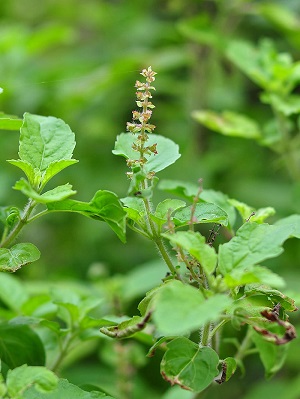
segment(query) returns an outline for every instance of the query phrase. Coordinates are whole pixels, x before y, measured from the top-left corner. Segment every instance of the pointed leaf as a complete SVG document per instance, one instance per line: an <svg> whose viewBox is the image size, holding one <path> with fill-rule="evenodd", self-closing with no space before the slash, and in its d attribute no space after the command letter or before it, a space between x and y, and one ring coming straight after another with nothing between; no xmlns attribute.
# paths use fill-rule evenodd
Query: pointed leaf
<svg viewBox="0 0 300 399"><path fill-rule="evenodd" d="M25 113L24 116L24 121L21 128L19 154L21 160L26 161L36 168L43 172L55 161L71 159L75 145L75 136L68 125L60 119L52 117L47 117Z"/></svg>
<svg viewBox="0 0 300 399"><path fill-rule="evenodd" d="M203 326L208 322L217 320L225 309L229 306L231 302L230 298L222 294L215 295L205 300L203 294L195 288L191 286L182 284L179 280L174 280L164 285L157 292L153 304L154 308L153 319L161 335L181 335L199 328Z"/></svg>
<svg viewBox="0 0 300 399"><path fill-rule="evenodd" d="M14 368L24 364L41 366L45 364L45 352L44 347L38 335L26 325L20 325L0 324L0 357L10 368Z"/></svg>
<svg viewBox="0 0 300 399"><path fill-rule="evenodd" d="M201 265L204 269L207 274L212 274L215 269L217 261L217 256L215 250L206 243L206 239L199 232L187 231L180 231L173 234L162 234L162 236L168 239L174 245L176 245L187 251L195 258L199 261Z"/></svg>
<svg viewBox="0 0 300 399"><path fill-rule="evenodd" d="M197 203L195 208L194 217L198 221L195 223L216 223L221 224L226 226L228 223L228 216L225 211L216 205L209 203ZM178 211L174 214L173 220L176 226L181 226L189 224L191 217L191 211L192 207L190 206L182 209Z"/></svg>
<svg viewBox="0 0 300 399"><path fill-rule="evenodd" d="M224 281L228 288L232 288L249 284L258 283L265 284L271 287L280 288L284 288L285 284L284 280L278 275L274 273L270 270L264 267L258 266L253 266L246 269L240 268L233 269L230 273L225 275Z"/></svg>
<svg viewBox="0 0 300 399"><path fill-rule="evenodd" d="M8 371L7 378L6 382L9 395L15 399L23 399L23 394L30 386L34 386L38 392L48 392L53 390L57 385L58 381L58 377L51 371L44 367L21 365L23 366Z"/></svg>
<svg viewBox="0 0 300 399"><path fill-rule="evenodd" d="M231 136L240 137L248 139L259 139L261 135L259 127L255 121L241 114L236 113L228 111L225 111L219 114L212 111L204 110L200 111L194 111L192 115L196 120L202 124L210 129L227 136Z"/></svg>
<svg viewBox="0 0 300 399"><path fill-rule="evenodd" d="M210 385L214 379L219 374L218 367L219 359L217 353L212 349L208 347L201 347L186 338L178 338L167 344L168 351L165 354L161 363L161 373L164 379L172 385L176 384L185 389L197 392L203 391L206 387Z"/></svg>
<svg viewBox="0 0 300 399"><path fill-rule="evenodd" d="M261 208L257 210L253 208L242 202L238 201L234 199L229 199L228 202L237 209L240 215L244 221L248 220L248 218L252 222L262 223L269 217L274 215L275 213L275 209L271 207Z"/></svg>
<svg viewBox="0 0 300 399"><path fill-rule="evenodd" d="M28 197L33 199L37 202L47 204L47 203L61 201L71 196L72 195L76 194L76 191L72 190L72 186L68 183L64 185L59 186L42 194L38 194L31 186L29 182L22 178L16 182L13 188L16 190L19 190Z"/></svg>
<svg viewBox="0 0 300 399"><path fill-rule="evenodd" d="M219 270L224 275L228 273L235 268L244 268L256 265L257 264L266 259L275 257L281 254L283 251L282 245L287 238L294 234L295 229L295 225L293 224L272 225L247 222L238 230L236 236L227 243L219 246Z"/></svg>
<svg viewBox="0 0 300 399"><path fill-rule="evenodd" d="M157 144L157 154L146 155L147 161L144 166L145 172L158 172L164 169L175 162L180 156L179 151L179 147L171 140L167 138L155 134L151 134L147 142L147 146ZM118 136L115 144L115 148L112 152L116 155L120 155L125 157L126 159L135 160L139 159L140 157L139 153L133 150L132 147L137 138L133 134L127 133L123 133Z"/></svg>
<svg viewBox="0 0 300 399"><path fill-rule="evenodd" d="M24 172L28 179L31 185L34 185L35 181L35 177L36 175L35 170L31 164L29 162L20 160L8 160L9 163L19 168Z"/></svg>
<svg viewBox="0 0 300 399"><path fill-rule="evenodd" d="M53 211L60 211L77 212L87 217L106 222L110 226L123 243L126 241L125 233L126 227L126 214L116 194L112 192L104 190L98 190L90 202L88 203L69 199L58 202L47 203L48 210Z"/></svg>
<svg viewBox="0 0 300 399"><path fill-rule="evenodd" d="M8 249L6 248L0 248L0 271L5 271L14 272L26 264L31 263L39 259L40 255L40 251L31 243L19 243Z"/></svg>
<svg viewBox="0 0 300 399"><path fill-rule="evenodd" d="M78 162L78 160L72 159L66 160L68 159L62 159L64 160L60 160L52 162L47 168L43 175L41 184L44 186L50 179L64 169Z"/></svg>
<svg viewBox="0 0 300 399"><path fill-rule="evenodd" d="M23 121L15 116L11 115L7 115L2 112L0 112L0 130L18 130L21 128L22 124ZM1 90L0 88L0 94L1 92L2 88Z"/></svg>

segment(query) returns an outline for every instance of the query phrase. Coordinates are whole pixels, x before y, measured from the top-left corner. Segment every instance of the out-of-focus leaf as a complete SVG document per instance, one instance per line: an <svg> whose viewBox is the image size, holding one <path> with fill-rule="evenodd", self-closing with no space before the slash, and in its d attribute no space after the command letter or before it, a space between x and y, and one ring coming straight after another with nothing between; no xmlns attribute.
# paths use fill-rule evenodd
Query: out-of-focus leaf
<svg viewBox="0 0 300 399"><path fill-rule="evenodd" d="M6 248L0 248L0 271L5 271L14 272L26 264L31 263L39 259L40 255L40 251L31 243L20 243L15 245L8 249Z"/></svg>
<svg viewBox="0 0 300 399"><path fill-rule="evenodd" d="M6 382L9 395L15 399L22 399L24 398L23 394L30 386L34 386L38 392L50 392L56 388L58 381L58 377L51 371L43 367L22 365L22 366L16 368L8 371L7 378Z"/></svg>
<svg viewBox="0 0 300 399"><path fill-rule="evenodd" d="M193 183L180 181L176 180L171 180L163 179L165 180L161 180L158 184L158 189L165 191L190 201L192 202L196 194L199 189L199 186Z"/></svg>
<svg viewBox="0 0 300 399"><path fill-rule="evenodd" d="M60 379L56 388L51 391L52 392L43 393L36 391L34 387L27 390L24 394L24 399L98 399L102 398L109 399L115 399L110 396L108 396L103 393L98 391L94 391L88 392L83 390L77 386L71 383L64 379Z"/></svg>
<svg viewBox="0 0 300 399"><path fill-rule="evenodd" d="M12 369L19 366L26 364L34 366L40 366L45 364L45 352L44 347L38 335L26 325L0 324L0 355L2 360Z"/></svg>
<svg viewBox="0 0 300 399"><path fill-rule="evenodd" d="M24 285L14 276L6 273L0 273L0 297L1 301L7 305L11 309L17 312L19 312L23 305L28 299L29 296L25 289Z"/></svg>
<svg viewBox="0 0 300 399"><path fill-rule="evenodd" d="M274 343L268 342L260 335L254 331L253 332L251 337L259 352L259 355L264 367L265 371L266 378L272 377L275 373L279 371L284 364L288 348L288 345L275 345Z"/></svg>
<svg viewBox="0 0 300 399"><path fill-rule="evenodd" d="M261 208L257 210L253 208L242 202L238 201L234 199L229 199L228 202L237 209L241 216L244 221L248 220L248 218L252 222L262 223L269 217L274 215L275 213L275 209L271 207Z"/></svg>
<svg viewBox="0 0 300 399"><path fill-rule="evenodd" d="M2 112L0 112L0 130L18 130L21 128L23 121L23 120L11 115L7 115ZM0 92L1 94L1 90Z"/></svg>
<svg viewBox="0 0 300 399"><path fill-rule="evenodd" d="M300 111L300 96L298 95L290 95L287 97L282 97L276 94L272 93L264 93L261 97L262 102L272 105L272 107L281 113L282 113L286 116L289 116L294 114L298 114Z"/></svg>
<svg viewBox="0 0 300 399"><path fill-rule="evenodd" d="M219 373L218 367L219 359L217 353L212 349L208 347L201 347L186 338L178 338L167 344L167 351L164 356L161 363L161 373L164 379L173 385L176 384L185 389L197 392L203 391L214 379Z"/></svg>
<svg viewBox="0 0 300 399"><path fill-rule="evenodd" d="M225 111L220 114L207 110L203 110L201 111L194 111L192 115L194 119L210 129L227 136L231 136L240 137L248 139L258 139L261 137L261 133L259 127L255 121L246 116L229 111Z"/></svg>
<svg viewBox="0 0 300 399"><path fill-rule="evenodd" d="M248 267L247 270L240 268L234 269L229 273L224 276L224 281L228 288L233 288L242 285L257 283L265 284L271 287L282 288L286 285L282 277L274 273L270 270L266 268L259 266Z"/></svg>
<svg viewBox="0 0 300 399"><path fill-rule="evenodd" d="M160 333L167 336L180 335L190 332L205 325L208 321L215 321L230 304L231 300L228 296L221 294L217 294L207 299L205 299L202 293L192 286L185 285L176 279L167 283L158 290L155 296L153 303L154 310L153 313L153 319Z"/></svg>

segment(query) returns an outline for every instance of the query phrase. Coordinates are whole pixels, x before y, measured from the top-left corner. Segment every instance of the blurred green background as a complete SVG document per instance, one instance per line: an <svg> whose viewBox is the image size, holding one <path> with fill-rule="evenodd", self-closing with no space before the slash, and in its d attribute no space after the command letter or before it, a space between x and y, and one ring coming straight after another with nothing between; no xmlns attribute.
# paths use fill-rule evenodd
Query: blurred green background
<svg viewBox="0 0 300 399"><path fill-rule="evenodd" d="M7 113L21 116L25 112L56 116L68 123L76 135L77 144L74 155L80 162L62 173L54 183L70 182L78 192L76 199L89 201L97 189L107 189L115 192L121 197L126 195L128 183L125 174L127 170L124 160L112 155L116 135L123 131L135 105L134 85L141 69L150 65L157 73L153 120L157 132L179 143L182 156L176 164L160 174L160 178L194 181L203 178L203 188L219 190L254 207L272 206L276 209L278 218L299 211L299 187L281 166L275 154L252 141L220 136L206 129L192 119L192 111L203 108L218 110L228 109L245 113L261 123L270 117L270 110L259 102L259 89L242 74L224 55L223 50L228 41L240 38L256 43L260 39L266 37L273 39L279 51L290 52L296 61L300 55L300 4L298 0L258 1L236 0L145 0L141 1L101 0L11 0L0 2L0 86L5 90L0 97L0 109ZM75 280L88 280L96 274L111 275L125 274L140 264L156 258L156 253L149 243L129 232L127 245L122 244L108 227L78 216L57 214L40 219L22 234L22 241L32 241L42 252L41 260L18 273L23 279L56 281L68 278ZM235 378L227 384L202 394L201 398L234 398L256 399L267 395L275 399L288 398L284 392L294 384L298 396L289 395L290 399L300 397L299 370L300 342L296 340L286 366L276 379L276 384L263 382L263 370L256 360L249 359L247 375L244 379ZM22 194L10 189L20 175L18 170L4 161L17 158L18 132L0 132L1 160L0 204L24 205ZM288 290L297 292L300 286L299 269L300 250L298 241L292 240L286 247L286 253L273 263L275 271L284 276L288 283ZM150 397L159 398L168 385L160 381L157 362L153 361L142 369L144 385L148 387ZM177 393L174 398L192 398L186 393ZM80 379L74 369L74 379Z"/></svg>

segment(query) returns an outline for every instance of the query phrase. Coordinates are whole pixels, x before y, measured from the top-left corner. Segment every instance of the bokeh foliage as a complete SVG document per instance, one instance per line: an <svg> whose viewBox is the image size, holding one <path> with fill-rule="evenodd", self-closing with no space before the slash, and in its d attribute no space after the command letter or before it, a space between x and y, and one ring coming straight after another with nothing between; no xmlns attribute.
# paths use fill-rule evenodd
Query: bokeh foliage
<svg viewBox="0 0 300 399"><path fill-rule="evenodd" d="M67 122L76 134L75 158L81 163L64 172L63 179L74 185L80 195L79 200L88 201L97 189L107 189L124 196L127 189L126 168L124 162L111 154L117 134L125 130L125 122L131 119L134 91L133 84L139 71L150 64L158 73L154 120L158 132L180 144L181 160L167 171L162 173L162 177L194 182L203 177L205 188L212 188L257 207L273 206L280 217L299 211L300 187L289 176L274 153L252 141L220 136L196 123L191 116L192 111L205 108L221 111L225 109L244 113L261 124L270 118L270 109L259 101L259 90L226 56L224 48L235 39L247 40L256 45L261 38L271 38L279 51L290 52L296 61L300 54L300 6L297 0L260 1L248 0L182 0L108 1L99 0L27 1L12 0L0 2L0 85L4 90L0 97L0 109L10 114L21 116L26 112L57 116ZM31 291L37 290L33 281L43 281L40 287L47 286L45 279L60 282L65 278L93 280L100 284L107 298L127 303L120 311L129 313L140 296L161 278L151 244L130 234L125 247L107 227L76 216L60 215L34 224L24 235L41 249L42 259L20 273L21 278L31 282ZM236 397L255 399L266 395L281 399L280 392L285 392L285 397L296 398L300 390L299 378L295 380L299 350L295 340L277 385L260 382L264 372L249 358L245 380L235 379L202 395L203 398ZM112 353L119 357L121 350L127 363L126 351L105 342L100 349L101 369L93 357L83 360L85 367L71 359L67 377L77 383L84 380L83 375L88 372L95 379L100 371L112 384L116 376L108 371L116 366ZM21 203L22 195L9 189L19 175L4 160L16 158L18 139L17 132L1 132L1 204ZM154 372L155 361L146 364L143 355L146 349L141 345L133 344L134 367L142 369L139 378L135 374L136 397L147 388L149 398L159 398L167 387ZM297 290L300 282L298 269L300 256L299 244L292 240L286 246L286 253L278 260L277 271L287 279L289 290ZM165 393L164 399L192 398L189 393ZM139 269L141 263L152 262ZM108 283L105 277L112 276Z"/></svg>

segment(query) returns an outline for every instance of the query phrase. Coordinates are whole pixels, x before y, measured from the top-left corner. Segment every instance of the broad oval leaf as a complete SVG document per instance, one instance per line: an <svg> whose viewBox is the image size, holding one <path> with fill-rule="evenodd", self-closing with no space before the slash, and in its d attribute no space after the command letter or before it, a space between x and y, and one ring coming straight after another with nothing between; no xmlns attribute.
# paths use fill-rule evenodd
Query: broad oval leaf
<svg viewBox="0 0 300 399"><path fill-rule="evenodd" d="M36 168L43 172L55 161L71 159L75 145L75 136L68 125L62 120L50 116L48 117L25 113L24 116L23 124L20 131L20 140L19 153L20 159L27 162Z"/></svg>
<svg viewBox="0 0 300 399"><path fill-rule="evenodd" d="M225 309L231 304L231 299L227 296L223 294L217 294L207 299L206 300L201 292L192 286L185 285L176 279L167 283L154 293L151 306L153 306L153 320L160 334L168 336L181 335L195 330L203 326L208 322L217 320Z"/></svg>
<svg viewBox="0 0 300 399"><path fill-rule="evenodd" d="M20 325L0 324L0 357L11 369L26 364L34 366L41 366L45 364L45 352L44 347L38 335L30 328L26 325Z"/></svg>
<svg viewBox="0 0 300 399"><path fill-rule="evenodd" d="M194 219L196 219L196 223L217 223L226 226L228 225L228 216L226 212L218 206L214 204L208 203L197 203L195 209L194 215ZM191 206L181 209L174 214L173 220L176 226L181 226L189 224L191 219L191 214L192 206Z"/></svg>
<svg viewBox="0 0 300 399"><path fill-rule="evenodd" d="M0 271L5 271L14 272L26 264L34 262L40 258L40 252L37 247L30 243L19 243L8 249L6 248L0 248Z"/></svg>
<svg viewBox="0 0 300 399"><path fill-rule="evenodd" d="M218 268L223 275L230 273L232 269L250 267L256 265L262 261L280 255L283 251L282 245L286 239L292 236L297 236L297 225L293 223L284 223L276 225L261 224L248 222L240 227L235 237L231 239L228 243L220 245L219 250L219 263Z"/></svg>
<svg viewBox="0 0 300 399"><path fill-rule="evenodd" d="M157 144L157 154L146 155L147 161L144 166L145 172L158 172L164 169L175 162L180 156L179 150L179 146L169 139L165 137L154 134L150 134L148 142L147 140L147 145ZM113 150L113 154L122 156L128 159L135 160L139 159L139 153L133 150L132 147L133 143L136 141L136 137L130 133L121 133L117 138L115 145L115 149Z"/></svg>
<svg viewBox="0 0 300 399"><path fill-rule="evenodd" d="M208 347L204 347L200 348L198 345L186 338L181 337L174 340L167 344L167 350L161 362L161 373L164 379L172 385L176 384L185 389L197 392L201 392L202 391L213 382L214 378L219 374L218 366L219 358L216 352L212 349Z"/></svg>
<svg viewBox="0 0 300 399"><path fill-rule="evenodd" d="M7 376L6 382L9 395L16 399L23 399L23 394L30 386L34 386L38 392L47 392L51 391L56 387L58 382L58 378L53 372L49 370L44 367L34 366L28 366L24 364L24 365L8 371Z"/></svg>

